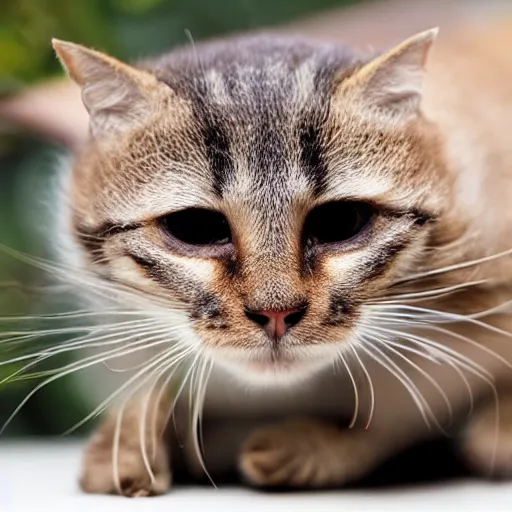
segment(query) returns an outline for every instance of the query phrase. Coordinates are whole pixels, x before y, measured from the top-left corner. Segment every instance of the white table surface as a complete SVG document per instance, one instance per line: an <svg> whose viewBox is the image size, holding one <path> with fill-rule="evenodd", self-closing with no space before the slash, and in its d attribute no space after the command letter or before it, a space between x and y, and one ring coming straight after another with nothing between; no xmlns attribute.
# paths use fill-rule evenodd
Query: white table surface
<svg viewBox="0 0 512 512"><path fill-rule="evenodd" d="M59 440L55 442L27 443L3 441L0 445L0 512L86 512L176 511L191 512L240 511L245 512L300 511L370 511L375 512L388 511L429 512L512 511L512 484L468 481L389 490L357 490L316 493L266 494L241 488L216 489L210 488L177 488L164 497L131 499L113 496L93 496L81 494L76 485L76 476L80 455L81 445Z"/></svg>

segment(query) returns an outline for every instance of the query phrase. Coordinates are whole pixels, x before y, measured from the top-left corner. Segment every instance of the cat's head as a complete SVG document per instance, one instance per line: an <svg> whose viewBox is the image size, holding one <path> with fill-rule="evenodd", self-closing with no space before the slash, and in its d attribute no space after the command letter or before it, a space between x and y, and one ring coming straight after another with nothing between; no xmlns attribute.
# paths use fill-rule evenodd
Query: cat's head
<svg viewBox="0 0 512 512"><path fill-rule="evenodd" d="M55 48L71 77L80 85L91 123L91 139L75 161L69 195L74 236L87 268L105 280L126 285L168 300L170 310L184 321L175 334L181 341L204 349L217 361L228 365L245 378L269 382L301 377L337 360L339 352L360 336L367 305L414 265L426 244L433 225L443 213L449 188L436 130L420 111L425 64L437 31L428 31L411 38L387 53L363 60L343 48L272 37L227 40L177 52L134 68L105 55L73 44L55 41Z"/></svg>

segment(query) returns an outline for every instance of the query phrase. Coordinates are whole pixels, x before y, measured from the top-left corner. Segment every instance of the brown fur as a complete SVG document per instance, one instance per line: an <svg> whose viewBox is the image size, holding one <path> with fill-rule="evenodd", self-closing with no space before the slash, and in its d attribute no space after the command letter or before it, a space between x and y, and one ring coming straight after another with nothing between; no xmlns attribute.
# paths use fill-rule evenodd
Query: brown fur
<svg viewBox="0 0 512 512"><path fill-rule="evenodd" d="M80 486L84 492L119 493L131 497L149 496L165 493L171 484L171 478L166 424L168 400L155 403L155 398L149 402L149 411L157 415L155 424L152 413L142 420L146 422L147 436L147 450L154 479L149 474L143 458L140 443L141 413L144 409L147 396L140 396L133 399L123 411L121 421L115 413L94 433L84 454L80 479ZM114 458L113 451L116 445L116 432L119 428L118 457ZM119 469L118 478L115 478L114 463ZM157 435L151 435L154 427ZM154 413L155 406L159 409Z"/></svg>
<svg viewBox="0 0 512 512"><path fill-rule="evenodd" d="M166 300L168 308L187 316L187 329L176 339L216 362L205 398L205 462L219 474L236 466L251 484L318 487L342 484L360 477L390 455L429 435L425 420L441 428L453 415L461 416L473 399L483 404L462 436L461 446L477 471L488 470L495 446L490 393L494 379L509 380L508 310L484 316L487 325L456 316L457 322L417 325L409 320L404 335L361 343L360 338L387 325L374 309L386 299L459 285L457 289L418 303L399 298L400 305L464 315L481 312L511 300L509 256L414 280L417 274L491 256L510 249L512 222L508 201L512 153L504 119L512 118L512 63L502 50L511 32L508 25L486 32L442 37L427 62L435 34L422 33L380 56L358 55L340 47L269 37L238 39L199 46L196 53L182 50L135 68L69 43L54 43L71 76L92 95L84 97L92 119L92 138L74 162L70 190L75 240L83 265L95 275L135 290L143 301ZM366 237L335 246L318 247L306 258L301 229L309 213L320 204L337 200L370 202L377 212ZM161 229L160 217L191 206L221 211L229 220L233 241L221 250L168 245ZM170 484L164 445L154 463L158 481L151 483L138 450L137 428L144 420L136 401L121 425L119 471L132 485L122 486L121 492L132 495L164 492ZM111 474L113 419L90 441L81 485L89 492L115 492ZM291 310L306 303L306 315L279 343L272 343L262 329L247 319L244 310ZM406 351L409 363L385 344L394 340L416 349L413 336L422 336L476 364L478 372L442 357L442 365ZM495 472L511 475L509 394L503 393ZM321 147L321 164L304 169L303 144ZM431 409L425 419L407 388L411 381ZM354 409L356 399L361 402L353 431L335 426ZM375 383L375 408L370 428L365 430L372 399L362 364ZM330 370L340 356L353 372L342 376ZM252 394L231 380L230 372L254 388ZM221 436L223 424L239 431L231 440ZM191 467L201 471L201 462L192 458ZM404 329L403 324L391 323L391 329ZM352 384L362 391L352 396Z"/></svg>

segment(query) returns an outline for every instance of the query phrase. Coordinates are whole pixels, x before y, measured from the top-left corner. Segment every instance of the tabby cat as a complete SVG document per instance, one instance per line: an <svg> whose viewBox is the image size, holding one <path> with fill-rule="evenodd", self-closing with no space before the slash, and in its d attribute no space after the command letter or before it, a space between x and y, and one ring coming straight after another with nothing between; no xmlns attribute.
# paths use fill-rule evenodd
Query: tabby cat
<svg viewBox="0 0 512 512"><path fill-rule="evenodd" d="M124 329L122 345L104 347L102 362L124 355L138 365L116 405L87 445L80 483L85 492L139 496L166 493L178 468L200 478L207 474L214 480L235 471L250 485L317 488L343 485L362 477L391 456L421 440L448 432L469 464L477 473L512 476L512 402L511 387L512 349L510 329L512 218L512 148L506 120L512 119L512 59L502 51L511 27L493 27L491 31L444 35L435 43L437 29L421 33L384 52L366 55L344 46L267 33L201 43L132 66L77 44L55 40L54 47L70 77L81 87L83 102L90 116L90 136L62 177L59 232L68 266L83 280L82 292L98 310L115 306L141 315Z"/></svg>

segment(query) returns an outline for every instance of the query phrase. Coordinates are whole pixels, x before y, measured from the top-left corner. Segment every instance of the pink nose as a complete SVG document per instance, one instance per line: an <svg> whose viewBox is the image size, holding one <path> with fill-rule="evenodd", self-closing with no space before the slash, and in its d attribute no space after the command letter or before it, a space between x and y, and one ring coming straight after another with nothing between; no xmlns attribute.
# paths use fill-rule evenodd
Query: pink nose
<svg viewBox="0 0 512 512"><path fill-rule="evenodd" d="M277 339L283 337L289 329L297 324L301 320L305 313L305 308L300 308L281 311L267 311L263 310L257 311L246 311L246 316L251 320L264 328L270 338Z"/></svg>

